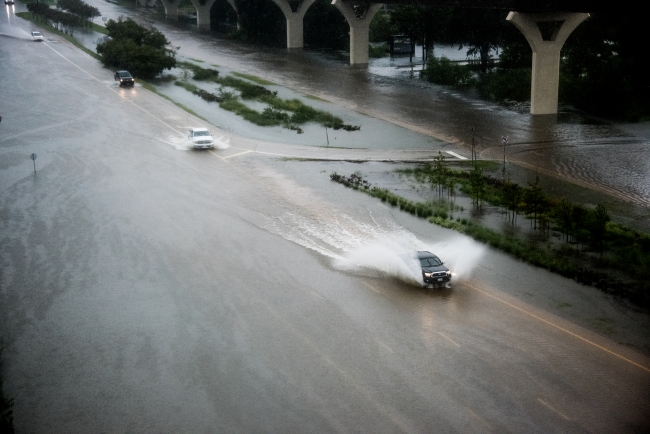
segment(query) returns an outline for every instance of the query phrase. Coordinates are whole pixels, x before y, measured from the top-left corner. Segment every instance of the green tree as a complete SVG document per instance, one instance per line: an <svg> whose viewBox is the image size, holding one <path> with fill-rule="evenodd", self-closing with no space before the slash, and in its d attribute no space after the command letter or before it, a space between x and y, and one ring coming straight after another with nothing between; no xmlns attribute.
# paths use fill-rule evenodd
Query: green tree
<svg viewBox="0 0 650 434"><path fill-rule="evenodd" d="M529 187L525 190L523 195L525 212L533 217L532 220L533 228L538 229L538 217L548 211L548 201L543 190L539 184L539 175L536 175L536 179L533 183L529 183Z"/></svg>
<svg viewBox="0 0 650 434"><path fill-rule="evenodd" d="M567 199L563 199L560 203L554 210L554 215L556 223L563 234L565 236L566 242L569 242L569 237L572 231L572 227L573 205Z"/></svg>
<svg viewBox="0 0 650 434"><path fill-rule="evenodd" d="M485 179L483 176L483 169L477 164L475 164L469 175L470 191L470 196L474 205L477 211L481 210L483 198L485 194Z"/></svg>
<svg viewBox="0 0 650 434"><path fill-rule="evenodd" d="M392 33L390 14L386 13L382 10L376 13L372 20L370 24L369 31L369 38L370 42L384 42L388 43Z"/></svg>
<svg viewBox="0 0 650 434"><path fill-rule="evenodd" d="M147 29L139 25L129 18L125 20L121 16L118 21L109 20L106 26L109 36L97 45L97 53L101 55L103 63L108 66L129 70L135 77L152 78L160 74L163 70L172 68L176 66L176 60L173 51L166 48L169 42L161 32L154 28Z"/></svg>
<svg viewBox="0 0 650 434"><path fill-rule="evenodd" d="M57 7L62 10L65 10L78 16L86 20L91 20L96 17L101 16L100 11L95 7L89 5L81 0L57 0Z"/></svg>
<svg viewBox="0 0 650 434"><path fill-rule="evenodd" d="M522 187L508 179L504 184L503 189L504 200L506 207L508 211L508 219L512 222L513 227L516 223L517 214L522 197Z"/></svg>
<svg viewBox="0 0 650 434"><path fill-rule="evenodd" d="M592 243L597 248L600 253L601 258L602 258L604 247L604 241L607 222L610 221L610 217L605 206L599 203L595 209L589 214L588 225Z"/></svg>
<svg viewBox="0 0 650 434"><path fill-rule="evenodd" d="M459 49L467 47L467 57L477 57L480 61L480 71L485 73L490 65L490 51L502 46L505 38L505 34L511 30L506 26L512 26L505 21L507 14L503 10L487 8L456 7L452 11L447 29L448 40L459 45Z"/></svg>
<svg viewBox="0 0 650 434"><path fill-rule="evenodd" d="M447 185L448 170L444 162L445 158L439 150L438 156L434 157L434 161L433 172L429 180L433 188L434 185L438 192L438 195L441 196L444 192L444 190Z"/></svg>
<svg viewBox="0 0 650 434"><path fill-rule="evenodd" d="M580 244L584 244L585 241L588 235L586 228L587 218L589 213L587 209L579 205L575 205L572 210L572 228L574 237L576 244L576 250L580 250Z"/></svg>
<svg viewBox="0 0 650 434"><path fill-rule="evenodd" d="M431 57L426 64L426 68L422 73L422 77L426 78L429 81L438 84L459 87L467 87L474 83L471 71L466 67L455 63L443 56L442 58Z"/></svg>

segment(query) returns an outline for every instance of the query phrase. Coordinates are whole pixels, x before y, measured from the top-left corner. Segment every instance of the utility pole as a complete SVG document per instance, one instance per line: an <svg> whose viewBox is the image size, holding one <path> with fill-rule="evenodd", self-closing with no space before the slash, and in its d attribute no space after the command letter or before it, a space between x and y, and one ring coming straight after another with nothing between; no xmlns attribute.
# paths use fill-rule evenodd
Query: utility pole
<svg viewBox="0 0 650 434"><path fill-rule="evenodd" d="M475 160L475 144L474 133L474 129L472 126L471 131L472 135L471 154L471 161L474 162Z"/></svg>
<svg viewBox="0 0 650 434"><path fill-rule="evenodd" d="M502 136L503 150L503 167L502 172L503 170L503 176L505 180L506 170L506 145L508 142L508 136Z"/></svg>

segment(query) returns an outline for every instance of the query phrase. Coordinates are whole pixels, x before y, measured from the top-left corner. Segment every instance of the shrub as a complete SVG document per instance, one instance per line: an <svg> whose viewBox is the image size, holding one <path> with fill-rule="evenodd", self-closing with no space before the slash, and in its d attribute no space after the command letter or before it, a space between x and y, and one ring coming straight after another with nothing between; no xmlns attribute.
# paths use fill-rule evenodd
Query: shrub
<svg viewBox="0 0 650 434"><path fill-rule="evenodd" d="M445 57L437 58L432 56L427 63L426 69L424 70L422 74L427 80L436 84L453 86L458 87L464 87L471 86L474 82L472 72L464 66L455 63Z"/></svg>
<svg viewBox="0 0 650 434"><path fill-rule="evenodd" d="M193 72L193 79L199 81L213 80L217 78L219 74L219 70L212 69L196 68Z"/></svg>
<svg viewBox="0 0 650 434"><path fill-rule="evenodd" d="M503 101L507 100L522 101L530 101L531 77L531 68L519 68L517 69L499 69L493 72L489 72L481 74L477 83L477 89L482 98L494 101Z"/></svg>

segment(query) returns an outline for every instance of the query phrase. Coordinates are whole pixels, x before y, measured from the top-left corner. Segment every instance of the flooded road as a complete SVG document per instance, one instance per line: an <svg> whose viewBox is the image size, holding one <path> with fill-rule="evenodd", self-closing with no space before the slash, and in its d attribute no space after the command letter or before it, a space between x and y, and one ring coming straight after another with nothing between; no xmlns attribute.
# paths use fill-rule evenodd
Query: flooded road
<svg viewBox="0 0 650 434"><path fill-rule="evenodd" d="M0 334L4 348L2 370L5 394L13 398L16 432L366 432L370 433L487 432L645 432L650 425L650 361L646 354L648 318L589 288L521 263L448 230L437 227L328 180L328 172L350 173L358 165L343 161L300 161L293 157L336 156L339 150L305 145L286 145L229 134L215 151L191 151L180 146L185 127L204 122L140 86L119 89L106 67L46 30L44 43L29 40L29 23L0 21L0 115ZM453 287L432 291L413 285L413 258L405 254L416 249L433 249L455 268ZM389 170L379 162L368 165L378 171ZM38 154L35 172L29 154ZM605 328L582 326L593 320ZM636 333L641 339L625 341Z"/></svg>
<svg viewBox="0 0 650 434"><path fill-rule="evenodd" d="M329 55L307 51L290 52L280 48L256 47L160 23L149 21L164 32L173 45L179 47L178 55L203 61L264 78L308 95L314 95L369 115L470 148L473 128L475 143L482 157L500 161L503 157L502 136L508 136L507 159L548 175L573 180L577 183L646 207L650 205L650 159L644 157L650 152L649 125L614 124L586 118L565 108L556 116L536 116L510 110L451 89L430 84L418 79L416 74L408 68L396 68L384 59L372 59L368 69L350 68L345 60ZM97 0L96 4L109 19L118 16L125 11ZM411 143L399 134L390 139L396 148L410 149ZM146 13L139 12L140 20L147 20Z"/></svg>

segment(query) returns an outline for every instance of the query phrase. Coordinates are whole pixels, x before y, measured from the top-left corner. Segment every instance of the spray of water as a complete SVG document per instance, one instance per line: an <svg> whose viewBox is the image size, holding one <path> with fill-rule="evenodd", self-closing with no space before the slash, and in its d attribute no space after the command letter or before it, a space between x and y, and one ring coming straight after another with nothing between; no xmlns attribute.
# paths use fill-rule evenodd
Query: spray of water
<svg viewBox="0 0 650 434"><path fill-rule="evenodd" d="M270 188L274 204L284 210L274 215L262 225L267 230L330 258L334 268L348 272L376 277L381 276L391 276L413 285L422 285L422 273L417 254L417 250L427 250L439 256L451 271L455 279L468 277L485 250L481 245L462 235L443 242L424 242L409 231L396 223L390 213L357 212L352 214L321 198L308 188L297 184L271 168L261 168L260 172L264 179L264 186Z"/></svg>
<svg viewBox="0 0 650 434"><path fill-rule="evenodd" d="M385 275L392 276L411 284L422 285L422 276L413 241L410 237L405 237L394 233L366 243L355 249L345 254L334 262L335 267L346 271Z"/></svg>
<svg viewBox="0 0 650 434"><path fill-rule="evenodd" d="M0 30L0 36L2 36L19 39L27 40L31 40L33 39L30 33L22 28L18 27L8 26L3 26Z"/></svg>
<svg viewBox="0 0 650 434"><path fill-rule="evenodd" d="M230 147L230 140L223 136L216 137L215 135L214 140L214 144L216 149L220 149L221 150L226 149Z"/></svg>
<svg viewBox="0 0 650 434"><path fill-rule="evenodd" d="M485 246L484 246L465 236L459 236L447 241L439 243L426 244L419 250L427 250L434 253L442 259L447 267L451 270L453 279L458 279L469 278L473 270L479 262L485 251Z"/></svg>
<svg viewBox="0 0 650 434"><path fill-rule="evenodd" d="M178 135L170 134L166 134L160 138L161 141L168 144L172 146L177 150L186 151L191 150L193 147L192 142L186 137L179 137ZM214 136L214 145L215 149L221 150L226 149L230 147L229 139L223 136Z"/></svg>

